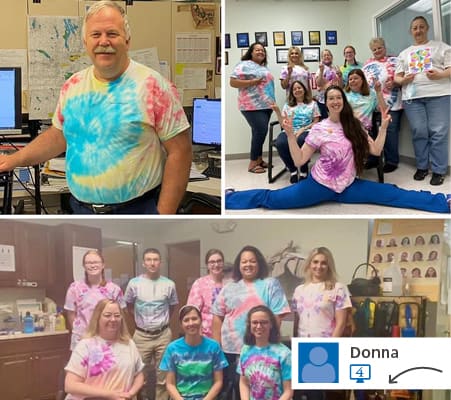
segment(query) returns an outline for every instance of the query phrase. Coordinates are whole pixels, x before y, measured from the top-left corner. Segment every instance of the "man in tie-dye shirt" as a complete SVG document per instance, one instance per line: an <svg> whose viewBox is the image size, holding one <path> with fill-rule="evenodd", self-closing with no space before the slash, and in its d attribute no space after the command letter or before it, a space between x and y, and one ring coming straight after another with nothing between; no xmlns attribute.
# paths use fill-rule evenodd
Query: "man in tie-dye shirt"
<svg viewBox="0 0 451 400"><path fill-rule="evenodd" d="M128 52L130 41L130 29L125 12L120 5L112 1L98 1L86 13L82 32L85 46L93 65L71 76L62 87L51 127L22 150L10 156L0 156L0 171L11 170L18 166L35 165L66 152L66 178L72 195L71 206L75 214L109 213L114 214L174 214L184 194L188 180L192 154L188 122L174 86L154 70L129 59Z"/></svg>

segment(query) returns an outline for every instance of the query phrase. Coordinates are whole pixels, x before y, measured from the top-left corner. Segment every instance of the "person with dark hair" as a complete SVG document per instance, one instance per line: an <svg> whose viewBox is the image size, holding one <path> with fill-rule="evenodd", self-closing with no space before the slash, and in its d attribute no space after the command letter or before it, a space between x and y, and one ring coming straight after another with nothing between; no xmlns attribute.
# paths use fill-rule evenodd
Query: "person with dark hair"
<svg viewBox="0 0 451 400"><path fill-rule="evenodd" d="M406 246L410 245L410 238L408 237L403 237L402 241L401 239L401 244L402 246Z"/></svg>
<svg viewBox="0 0 451 400"><path fill-rule="evenodd" d="M124 297L128 305L130 315L134 315L135 331L133 338L145 364L146 383L138 396L139 400L154 397L152 392L156 393L155 400L167 400L168 395L166 390L165 373L158 369L163 354L172 337L169 321L178 302L175 283L167 277L161 276L161 255L159 250L155 248L146 248L143 253L143 265L145 273L130 280L126 289ZM148 377L152 366L157 367L156 380L156 385L150 385L152 380Z"/></svg>
<svg viewBox="0 0 451 400"><path fill-rule="evenodd" d="M449 142L451 95L451 46L446 43L428 39L429 24L424 16L417 16L411 21L410 30L414 43L399 54L399 63L396 69L395 81L402 86L402 97L403 105L411 130L417 170L414 175L414 180L424 180L429 172L430 167L432 171L431 185L442 185L448 170L449 154Z"/></svg>
<svg viewBox="0 0 451 400"><path fill-rule="evenodd" d="M425 274L425 278L435 278L437 277L437 273L435 268L431 267L428 267Z"/></svg>
<svg viewBox="0 0 451 400"><path fill-rule="evenodd" d="M413 253L412 261L423 261L423 253L421 251L417 251Z"/></svg>
<svg viewBox="0 0 451 400"><path fill-rule="evenodd" d="M94 309L99 301L103 299L108 299L116 301L120 304L121 308L125 308L126 306L121 288L113 282L106 281L104 273L105 263L104 259L100 251L96 250L89 250L83 255L82 262L85 272L84 280L72 282L67 290L64 307L67 312L67 319L69 327L71 331L71 340L70 349L73 350L85 333L91 319Z"/></svg>
<svg viewBox="0 0 451 400"><path fill-rule="evenodd" d="M287 209L308 207L328 201L347 203L364 203L423 210L440 213L450 213L451 195L438 194L422 191L405 190L391 184L369 181L358 177L363 171L368 154L379 155L383 148L387 127L391 118L386 112L382 114L382 121L377 138L373 140L364 129L358 119L353 115L353 111L342 89L337 86L329 86L326 91L326 104L329 111L329 117L313 126L306 138L303 147L299 147L293 134L292 119L284 118L283 127L287 135L291 156L297 166L303 165L316 151L320 151L320 156L313 166L308 177L294 185L279 190L259 189L236 191L232 188L226 189L225 204L226 209L248 209L262 207L270 209Z"/></svg>
<svg viewBox="0 0 451 400"><path fill-rule="evenodd" d="M194 305L187 304L179 310L179 320L184 336L171 342L167 347L165 351L159 367L162 371L167 371L166 380L166 387L171 399L176 400L188 399L193 400L212 400L216 398L221 389L223 381L223 370L228 364L223 352L216 341L201 335L202 319L200 310Z"/></svg>
<svg viewBox="0 0 451 400"><path fill-rule="evenodd" d="M247 314L244 341L236 371L240 374L240 392L242 400L290 400L294 394L291 388L291 351L284 344L280 343L280 335L279 324L273 312L263 304L252 308Z"/></svg>
<svg viewBox="0 0 451 400"><path fill-rule="evenodd" d="M144 366L139 353L128 331L121 306L117 301L109 299L100 300L94 309L85 336L76 346L66 367L65 390L68 394L65 400L98 399L133 399L144 382L144 375L142 371Z"/></svg>
<svg viewBox="0 0 451 400"><path fill-rule="evenodd" d="M356 51L354 47L348 44L343 50L344 60L344 65L340 66L340 70L342 74L343 85L347 85L348 81L348 76L351 70L356 69L362 69L363 64L356 60Z"/></svg>
<svg viewBox="0 0 451 400"><path fill-rule="evenodd" d="M412 269L411 274L412 278L421 278L421 272L420 268L416 267Z"/></svg>
<svg viewBox="0 0 451 400"><path fill-rule="evenodd" d="M440 244L440 238L438 234L434 234L432 235L431 235L430 239L429 244Z"/></svg>
<svg viewBox="0 0 451 400"><path fill-rule="evenodd" d="M415 246L425 245L425 240L423 236L422 235L418 235L415 239Z"/></svg>
<svg viewBox="0 0 451 400"><path fill-rule="evenodd" d="M209 337L212 337L212 327L213 315L211 311L214 302L224 284L224 255L222 251L218 249L211 249L207 251L205 258L205 262L208 269L208 273L207 275L197 279L193 284L188 295L187 303L198 307L201 313L202 319L202 335Z"/></svg>
<svg viewBox="0 0 451 400"><path fill-rule="evenodd" d="M282 112L275 102L272 107L276 114L280 124L282 126L284 117L291 116L293 121L293 132L296 137L297 142L300 148L304 143L305 139L309 131L315 123L319 122L320 116L320 112L317 103L313 100L311 92L303 82L295 80L289 89L288 101L284 104ZM303 165L298 169L294 164L292 157L291 158L287 137L283 130L278 136L275 142L279 155L290 173L290 183L297 183L298 181L306 178L308 174L308 162Z"/></svg>
<svg viewBox="0 0 451 400"><path fill-rule="evenodd" d="M436 250L432 250L432 252L431 250L428 256L428 261L433 261L437 260L438 256L438 252Z"/></svg>
<svg viewBox="0 0 451 400"><path fill-rule="evenodd" d="M231 393L235 392L235 396L239 396L238 379L236 372L236 363L242 347L245 330L245 321L248 311L253 307L259 305L267 305L276 316L279 324L282 318L290 312L289 304L280 283L277 279L268 277L269 273L269 267L265 258L259 249L253 246L247 245L242 248L236 257L234 262L233 277L234 281L226 284L219 294L213 306L212 311L214 315L213 320L213 338L221 344L229 363L229 367L225 375L223 391L227 399L233 398Z"/></svg>
<svg viewBox="0 0 451 400"><path fill-rule="evenodd" d="M274 77L267 67L267 55L265 47L260 43L256 42L251 45L241 59L241 62L236 65L230 77L230 86L238 89L238 105L241 112L251 128L252 134L250 156L250 162L247 170L252 173L265 173L268 164L262 159L263 149L263 145L267 136L269 122L272 112L271 106L275 101Z"/></svg>

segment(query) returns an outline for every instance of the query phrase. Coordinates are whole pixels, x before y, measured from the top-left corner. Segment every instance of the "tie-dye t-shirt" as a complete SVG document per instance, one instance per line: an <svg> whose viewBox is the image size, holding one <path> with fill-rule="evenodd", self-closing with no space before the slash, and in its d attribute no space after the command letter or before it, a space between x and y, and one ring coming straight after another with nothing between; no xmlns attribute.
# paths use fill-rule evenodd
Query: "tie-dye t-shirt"
<svg viewBox="0 0 451 400"><path fill-rule="evenodd" d="M354 116L359 119L362 124L367 131L370 131L372 127L372 113L376 110L378 105L377 96L374 90L370 88L370 92L368 96L365 96L360 93L351 91L345 92L347 99L353 110Z"/></svg>
<svg viewBox="0 0 451 400"><path fill-rule="evenodd" d="M291 76L289 81L289 85L286 89L287 96L289 95L290 87L294 81L299 81L303 83L306 88L310 88L310 81L311 73L303 67L298 65L295 65L292 70ZM283 80L288 77L288 66L286 65L281 69L280 79Z"/></svg>
<svg viewBox="0 0 451 400"><path fill-rule="evenodd" d="M90 203L105 204L121 203L140 196L161 183L165 160L165 154L162 143L186 130L189 126L175 87L158 73L143 65L130 61L128 68L117 80L110 82L101 82L95 78L92 66L72 75L62 87L57 107L52 122L55 127L62 130L67 144L66 151L66 177L70 191L78 200Z"/></svg>
<svg viewBox="0 0 451 400"><path fill-rule="evenodd" d="M299 316L299 320L297 337L331 337L336 325L335 314L336 311L352 307L350 298L350 294L347 287L341 283L337 282L332 290L326 290L323 282L315 283L303 284L297 287L294 292L292 302L292 308Z"/></svg>
<svg viewBox="0 0 451 400"><path fill-rule="evenodd" d="M354 180L356 175L356 171L351 142L345 136L341 123L332 122L328 118L314 125L307 136L305 142L316 150L320 151L320 156L313 166L311 172L313 178L319 183L338 193L343 192Z"/></svg>
<svg viewBox="0 0 451 400"><path fill-rule="evenodd" d="M275 97L274 78L268 68L250 60L243 61L236 65L230 77L242 80L244 80L264 78L259 84L243 88L238 88L238 102L239 110L248 111L267 109L275 102Z"/></svg>
<svg viewBox="0 0 451 400"><path fill-rule="evenodd" d="M71 355L69 362L65 368L65 372L71 372L82 378L84 383L94 387L102 388L116 392L127 392L132 386L136 375L143 370L144 364L134 342L131 339L127 344L123 343L107 341L97 336L92 338L82 339L77 345ZM68 394L65 400L81 400L86 398L86 396Z"/></svg>
<svg viewBox="0 0 451 400"><path fill-rule="evenodd" d="M126 306L121 288L112 282L107 282L105 286L90 286L84 281L74 281L69 287L66 295L64 307L67 310L75 312L75 318L73 324L70 350L71 348L72 351L85 333L95 307L100 300L107 299L115 300L119 303L121 308L125 308Z"/></svg>
<svg viewBox="0 0 451 400"><path fill-rule="evenodd" d="M374 86L377 81L381 82L383 96L386 103L389 108L394 111L400 110L402 107L401 94L401 90L399 86L393 86L391 90L386 87L387 81L394 81L395 73L399 58L391 56L387 56L377 60L374 58L368 59L362 69L369 84L370 88L374 89Z"/></svg>
<svg viewBox="0 0 451 400"><path fill-rule="evenodd" d="M212 320L213 322L212 306L223 286L222 281L220 284L216 283L210 275L207 275L196 280L193 284L190 290L187 302L189 304L197 306L201 312L202 320L202 334L208 337L212 337Z"/></svg>
<svg viewBox="0 0 451 400"><path fill-rule="evenodd" d="M237 369L237 373L248 378L249 382L251 400L279 400L283 392L283 381L287 381L291 380L291 350L281 343L271 344L262 348L255 346L243 345Z"/></svg>
<svg viewBox="0 0 451 400"><path fill-rule="evenodd" d="M340 70L342 74L342 76L343 86L345 86L347 84L348 80L348 76L351 70L356 69L362 69L363 65L362 63L358 62L356 63L358 64L347 64L345 67L344 65L340 66Z"/></svg>
<svg viewBox="0 0 451 400"><path fill-rule="evenodd" d="M293 126L294 132L312 123L313 119L316 117L320 117L320 112L316 101L312 101L311 103L300 103L293 107L288 105L287 103L283 106L282 115L286 115L293 118Z"/></svg>
<svg viewBox="0 0 451 400"><path fill-rule="evenodd" d="M144 274L130 280L125 292L124 298L127 303L134 303L134 315L136 324L140 329L157 330L169 324L169 314L170 306L178 304L178 299L175 287L175 283L167 277L161 276L157 279L150 279Z"/></svg>
<svg viewBox="0 0 451 400"><path fill-rule="evenodd" d="M325 91L329 85L338 85L340 81L340 76L341 72L339 71L339 67L333 65L329 66L325 65L323 72L323 77L326 83L320 88L318 88L316 97L317 101L323 104L325 103ZM315 76L320 76L321 72L319 68Z"/></svg>
<svg viewBox="0 0 451 400"><path fill-rule="evenodd" d="M159 367L160 370L174 372L176 376L176 387L181 396L186 400L198 400L203 399L210 390L214 382L213 377L215 371L221 370L227 367L228 363L222 350L217 342L210 338L202 337L201 343L196 346L192 346L186 343L185 339L182 337L170 343L166 349Z"/></svg>
<svg viewBox="0 0 451 400"><path fill-rule="evenodd" d="M243 345L247 313L253 307L259 305L265 305L270 308L275 315L287 314L291 311L284 292L279 281L274 278L268 278L264 279L258 279L252 282L247 282L243 280L236 282L232 282L224 286L213 305L212 313L224 318L221 330L221 337L222 347L225 353L239 354Z"/></svg>

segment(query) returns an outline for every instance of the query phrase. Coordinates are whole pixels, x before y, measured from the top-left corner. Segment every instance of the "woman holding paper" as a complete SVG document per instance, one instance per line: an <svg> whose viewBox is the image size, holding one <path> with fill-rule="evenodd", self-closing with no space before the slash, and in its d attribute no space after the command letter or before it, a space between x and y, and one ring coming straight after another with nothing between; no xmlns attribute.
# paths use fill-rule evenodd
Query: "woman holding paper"
<svg viewBox="0 0 451 400"><path fill-rule="evenodd" d="M402 96L403 104L411 129L417 169L413 178L417 180L424 180L429 172L430 167L432 171L431 185L443 185L448 166L449 150L450 109L451 87L451 46L445 43L428 39L429 24L424 16L416 16L410 24L410 31L415 43L401 52L399 56L400 61L396 70L395 82L402 85Z"/></svg>

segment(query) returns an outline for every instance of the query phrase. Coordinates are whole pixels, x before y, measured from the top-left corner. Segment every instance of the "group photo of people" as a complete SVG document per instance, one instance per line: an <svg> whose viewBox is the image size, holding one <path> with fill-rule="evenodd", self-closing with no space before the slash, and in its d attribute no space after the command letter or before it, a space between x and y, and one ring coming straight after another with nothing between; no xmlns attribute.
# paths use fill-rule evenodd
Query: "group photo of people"
<svg viewBox="0 0 451 400"><path fill-rule="evenodd" d="M371 31L371 15L366 22L369 31L359 33L367 39L363 48L362 37L357 38L345 28L335 32L334 40L327 39L313 44L310 31L304 30L303 43L290 46L290 28L285 28L286 64L274 56L279 44L253 38L252 26L260 31L258 23L252 24L249 30L249 46L237 53L232 45L227 51L235 56L234 62L229 54L229 74L225 83L227 100L226 115L227 124L226 139L235 138L233 145L228 146L230 158L226 179L225 198L226 214L241 211L255 213L255 209L286 210L291 213L316 212L348 209L334 203L352 204L352 210L376 209L379 213L406 212L450 213L449 150L451 75L451 45L445 36L442 41L435 40L432 17L428 14L397 18L405 24L402 38L384 37ZM274 153L271 164L282 162L282 168L287 172L272 183L265 178L274 165L269 165L265 156L266 150ZM232 6L225 12L231 16L229 25L231 39L239 28L236 19L245 6ZM248 174L238 171L238 161L233 153L246 154L247 148L240 147L250 142ZM304 52L313 49L312 44L318 45L318 59L306 58ZM268 131L275 129L275 122L279 127L272 143L268 143ZM279 12L277 8L267 4L266 9L270 14ZM408 178L403 171L405 163L412 165ZM382 4L378 7L380 22L385 18ZM315 7L308 4L307 10L314 14ZM341 35L345 41L336 40ZM262 7L255 12L264 12Z"/></svg>

